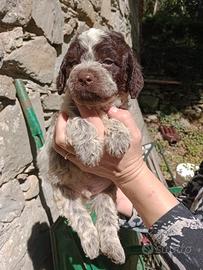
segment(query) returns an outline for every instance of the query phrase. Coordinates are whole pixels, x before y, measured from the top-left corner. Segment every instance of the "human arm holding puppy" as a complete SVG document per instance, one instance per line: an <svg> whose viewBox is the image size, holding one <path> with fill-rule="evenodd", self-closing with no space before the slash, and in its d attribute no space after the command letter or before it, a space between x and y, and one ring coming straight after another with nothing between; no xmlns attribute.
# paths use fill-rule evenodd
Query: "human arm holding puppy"
<svg viewBox="0 0 203 270"><path fill-rule="evenodd" d="M83 171L109 179L128 197L144 222L145 226L149 228L149 232L154 241L163 248L163 255L172 270L175 265L177 269L202 269L203 265L202 251L203 247L203 224L170 193L167 189L148 168L142 157L141 134L132 116L128 111L111 107L107 113L110 118L114 118L120 121L130 130L131 136L131 144L128 150L121 159L110 156L106 151L99 164L94 167L90 167L84 166L81 162L75 155L74 150L70 145L66 145L65 140L65 133L68 116L64 113L60 113L56 124L54 146L55 150L64 157L71 161ZM84 107L79 107L80 115L94 125L97 129L98 135L102 140L104 138L105 128L102 121L97 113ZM184 247L191 247L187 254ZM177 251L177 241L179 248Z"/></svg>
<svg viewBox="0 0 203 270"><path fill-rule="evenodd" d="M65 144L65 133L67 117L64 113L60 114L56 125L55 142L55 150L65 157L66 156L82 170L111 180L116 184L129 199L138 212L147 227L149 227L178 203L174 196L168 191L149 169L143 160L142 155L141 138L141 134L135 123L133 118L128 111L119 109L112 107L107 113L110 118L114 118L124 123L126 127L130 130L131 136L131 144L129 149L123 157L119 159L111 156L106 152L98 165L94 167L88 167L82 164L74 154L74 151L72 147ZM85 118L97 128L98 135L102 140L104 137L105 129L102 121L98 116L96 112L90 111L85 107L79 107L80 112L82 117Z"/></svg>

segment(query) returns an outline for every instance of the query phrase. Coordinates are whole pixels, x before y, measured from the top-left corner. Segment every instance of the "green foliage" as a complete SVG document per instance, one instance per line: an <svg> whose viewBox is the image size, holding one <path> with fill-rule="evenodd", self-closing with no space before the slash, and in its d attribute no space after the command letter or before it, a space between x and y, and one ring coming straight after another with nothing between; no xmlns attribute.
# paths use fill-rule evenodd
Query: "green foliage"
<svg viewBox="0 0 203 270"><path fill-rule="evenodd" d="M145 17L150 16L154 16L156 12L155 12L154 8L156 2L158 4L157 13L162 14L173 16L177 17L180 16L190 17L194 19L197 18L201 18L202 16L203 9L202 5L201 0L158 0L160 1L152 0L146 0L145 3L145 8L144 13Z"/></svg>
<svg viewBox="0 0 203 270"><path fill-rule="evenodd" d="M179 112L166 115L162 113L159 116L159 123L153 126L149 126L148 129L154 141L158 143L161 147L163 153L172 173L175 174L176 166L180 163L188 163L186 162L193 163L199 165L202 160L203 152L203 134L202 129L199 130L192 125L185 126L183 121L180 120L183 119L183 115ZM160 125L174 126L181 138L181 139L176 145L171 145L165 140L161 136L157 136L159 124ZM169 175L168 170L163 158L161 161L160 167L166 179L171 179L170 173Z"/></svg>
<svg viewBox="0 0 203 270"><path fill-rule="evenodd" d="M184 136L183 141L184 144L187 150L187 153L194 159L201 157L203 154L203 136L202 132L192 131L190 132Z"/></svg>
<svg viewBox="0 0 203 270"><path fill-rule="evenodd" d="M164 114L160 114L160 124L162 125L166 125L175 127L177 130L177 131L181 132L185 131L185 129L183 125L180 121L182 114L180 113L172 113L168 115Z"/></svg>
<svg viewBox="0 0 203 270"><path fill-rule="evenodd" d="M203 83L203 0L146 0L142 28L142 47L141 56L143 69L145 77L160 79L172 79L182 81L181 90L177 88L177 93L165 93L166 96L170 94L170 98L161 99L160 106L159 123L155 124L149 129L155 141L162 145L166 159L173 173L174 173L178 163L186 162L190 162L198 165L202 159L203 153L203 131L201 126L199 132L195 125L185 125L181 119L183 116L180 111L186 106L192 104L193 100L199 99L199 94L196 83ZM175 145L169 145L161 136L157 135L159 124L170 125L176 128L177 132L181 136L181 140ZM169 180L170 176L167 172L167 167L162 159L161 169ZM155 3L157 4L155 9Z"/></svg>
<svg viewBox="0 0 203 270"><path fill-rule="evenodd" d="M155 75L155 73L159 74L159 77L167 77L177 79L184 81L202 81L203 75L203 7L200 0L169 0L159 0L159 7L155 13L154 8L155 0L153 1L145 1L145 10L142 30L143 28L142 65L143 65L145 74Z"/></svg>

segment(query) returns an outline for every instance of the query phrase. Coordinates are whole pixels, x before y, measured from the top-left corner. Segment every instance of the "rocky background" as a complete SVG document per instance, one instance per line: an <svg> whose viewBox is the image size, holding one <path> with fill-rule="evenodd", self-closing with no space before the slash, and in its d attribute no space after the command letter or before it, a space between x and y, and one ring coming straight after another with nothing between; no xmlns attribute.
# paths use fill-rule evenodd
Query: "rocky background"
<svg viewBox="0 0 203 270"><path fill-rule="evenodd" d="M136 12L136 6L133 6L133 1L121 0L60 0L9 0L0 0L0 7L0 265L1 270L22 270L43 269L52 270L52 264L48 229L51 222L57 218L57 212L54 207L50 187L44 185L38 177L35 163L36 155L36 150L33 146L33 141L28 131L24 117L16 94L16 90L13 82L15 78L23 79L30 98L40 121L44 135L50 124L50 118L54 111L58 110L61 99L56 92L55 81L60 64L70 41L75 35L91 27L114 29L123 33L128 43L132 46L131 29L135 35L138 26ZM130 20L130 5L134 13L132 24Z"/></svg>
<svg viewBox="0 0 203 270"><path fill-rule="evenodd" d="M52 270L52 265L49 235L50 224L56 219L58 214L52 200L51 188L39 180L36 165L36 150L29 132L16 94L16 90L13 82L15 78L23 79L30 98L40 121L44 135L50 124L50 118L59 107L62 98L56 93L55 81L60 64L70 41L75 35L91 27L114 29L123 33L129 45L139 50L139 20L140 12L138 5L139 1L127 0L6 0L0 0L0 270L42 270ZM160 106L165 100L169 101L166 94L171 92L171 87L164 93L161 88L148 83L140 98L144 112L153 114L157 110L161 110ZM190 113L195 115L198 119L200 114L202 118L202 98L198 99L190 107ZM178 91L174 90L174 100L177 96Z"/></svg>

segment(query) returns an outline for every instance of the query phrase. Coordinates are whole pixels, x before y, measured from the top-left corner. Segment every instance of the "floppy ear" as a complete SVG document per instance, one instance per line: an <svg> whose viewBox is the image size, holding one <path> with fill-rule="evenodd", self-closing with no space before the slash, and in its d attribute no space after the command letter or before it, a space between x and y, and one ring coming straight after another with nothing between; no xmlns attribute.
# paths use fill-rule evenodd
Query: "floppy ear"
<svg viewBox="0 0 203 270"><path fill-rule="evenodd" d="M127 70L128 78L127 82L128 86L127 90L128 90L132 99L137 98L144 85L144 80L142 75L141 68L134 56L131 49L129 49L127 65Z"/></svg>
<svg viewBox="0 0 203 270"><path fill-rule="evenodd" d="M123 70L125 75L125 81L127 85L124 86L126 91L129 91L131 98L137 98L139 94L139 93L142 89L144 84L143 76L142 75L141 68L133 54L132 50L129 46L125 41L124 37L121 33L113 31L111 31L110 34L112 38L115 42L115 46L120 46L124 49L126 54L125 55L123 65Z"/></svg>
<svg viewBox="0 0 203 270"><path fill-rule="evenodd" d="M65 55L59 70L59 73L56 82L57 89L59 94L61 94L64 92L67 80L74 65L79 64L80 62L81 55L84 53L84 48L82 48L76 36L74 40L71 42L67 52Z"/></svg>
<svg viewBox="0 0 203 270"><path fill-rule="evenodd" d="M56 87L58 91L58 93L60 96L63 92L64 94L64 89L66 84L67 76L66 65L67 67L66 58L64 58L60 67L58 76L56 80Z"/></svg>

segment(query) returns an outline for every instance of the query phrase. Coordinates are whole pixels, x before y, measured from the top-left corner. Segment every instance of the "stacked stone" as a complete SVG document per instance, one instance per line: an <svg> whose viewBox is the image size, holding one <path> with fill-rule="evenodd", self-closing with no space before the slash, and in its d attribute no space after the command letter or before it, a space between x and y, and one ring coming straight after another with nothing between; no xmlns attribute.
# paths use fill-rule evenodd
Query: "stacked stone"
<svg viewBox="0 0 203 270"><path fill-rule="evenodd" d="M125 35L127 41L131 46L131 31L129 17L129 8L127 0L61 0L9 0L0 0L0 7L0 263L1 270L13 270L52 269L50 255L50 249L48 232L50 217L44 206L48 205L52 210L53 220L58 216L53 201L50 187L42 183L38 176L35 161L36 155L19 102L16 96L16 92L13 82L15 78L23 79L31 100L41 124L44 135L50 123L50 118L54 111L58 110L62 98L56 94L55 81L60 64L70 41L76 34L91 27L114 29L121 32Z"/></svg>
<svg viewBox="0 0 203 270"><path fill-rule="evenodd" d="M171 112L175 109L181 110L184 115L191 121L196 120L203 124L203 85L199 84L194 85L194 90L191 90L191 86L182 85L179 81L177 84L167 84L159 83L161 84L153 83L145 83L145 87L142 91L139 97L139 103L142 110L145 114L154 114L160 111L166 111Z"/></svg>

